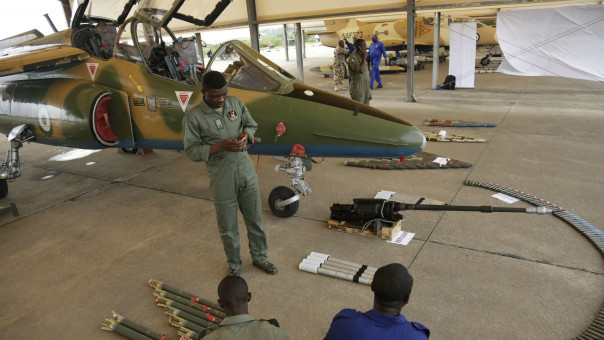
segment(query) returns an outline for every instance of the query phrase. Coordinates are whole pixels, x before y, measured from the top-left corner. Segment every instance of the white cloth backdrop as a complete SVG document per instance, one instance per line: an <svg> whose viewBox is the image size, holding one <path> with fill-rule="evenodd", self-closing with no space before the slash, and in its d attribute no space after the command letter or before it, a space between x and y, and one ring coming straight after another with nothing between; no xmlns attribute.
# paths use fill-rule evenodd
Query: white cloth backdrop
<svg viewBox="0 0 604 340"><path fill-rule="evenodd" d="M460 23L451 23L450 27L449 74L456 76L456 88L474 88L475 67L476 49L476 38L477 22L462 22Z"/></svg>
<svg viewBox="0 0 604 340"><path fill-rule="evenodd" d="M604 81L604 6L598 5L585 5L553 8L547 9L499 11L497 19L497 37L505 58L497 71L507 74L529 76L556 76L599 81Z"/></svg>

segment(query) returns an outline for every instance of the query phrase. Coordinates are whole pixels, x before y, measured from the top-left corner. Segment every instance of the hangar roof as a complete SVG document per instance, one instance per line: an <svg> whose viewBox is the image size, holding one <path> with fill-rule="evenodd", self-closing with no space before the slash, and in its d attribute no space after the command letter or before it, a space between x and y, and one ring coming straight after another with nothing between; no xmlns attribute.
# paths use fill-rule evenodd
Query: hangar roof
<svg viewBox="0 0 604 340"><path fill-rule="evenodd" d="M380 0L307 0L303 1L279 0L255 0L256 6L257 21L258 25L283 24L301 22L307 26L311 26L321 20L339 18L365 18L372 21L389 20L406 16L406 1ZM416 0L416 10L418 14L428 15L438 11L454 16L469 16L481 19L495 18L498 10L518 7L529 8L548 6L557 6L573 4L597 4L601 1L571 0ZM236 28L248 26L247 0L234 0L211 26L203 29ZM215 7L217 0L197 0L185 2L180 12L202 19ZM104 1L92 0L94 12L106 17L117 18L127 0ZM183 21L176 20L170 25L174 31L197 31L201 29Z"/></svg>

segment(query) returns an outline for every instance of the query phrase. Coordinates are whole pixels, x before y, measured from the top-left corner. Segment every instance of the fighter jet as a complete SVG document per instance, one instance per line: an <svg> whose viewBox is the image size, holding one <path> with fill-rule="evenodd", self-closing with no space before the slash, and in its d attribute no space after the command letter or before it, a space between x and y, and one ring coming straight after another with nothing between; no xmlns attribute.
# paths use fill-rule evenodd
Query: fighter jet
<svg viewBox="0 0 604 340"><path fill-rule="evenodd" d="M340 19L336 20L324 20L326 30L322 31L306 31L307 34L318 34L322 44L326 46L336 47L339 40L346 39L351 42L355 39L364 39L369 47L372 35L377 35L379 40L384 44L385 48L398 53L406 43L407 37L407 20L389 21L378 23L363 22L356 19ZM416 22L415 47L421 50L431 50L434 43L434 18L428 17L417 17ZM492 46L498 44L495 33L495 28L477 21L476 46ZM458 21L467 21L472 19L459 17L452 19L447 17L443 17L440 23L441 24L439 46L449 46L450 27L449 27L451 20ZM389 59L389 65L400 65L400 61L405 59L398 56Z"/></svg>
<svg viewBox="0 0 604 340"><path fill-rule="evenodd" d="M324 20L326 30L322 31L307 31L306 34L318 34L322 44L326 46L335 47L340 39L347 39L350 41L360 38L366 40L368 44L371 43L371 37L376 34L386 48L399 48L406 43L407 33L407 20L388 21L379 23L373 23L363 22L356 19L339 19L335 20ZM416 27L415 46L432 46L434 42L434 18L428 17L416 17ZM498 45L495 34L495 28L477 21L477 29L476 42L477 46L492 45ZM449 26L452 18L444 17L441 20L440 40L439 41L440 46L448 46L450 31ZM467 21L471 19L467 18L456 18L452 20L460 20Z"/></svg>
<svg viewBox="0 0 604 340"><path fill-rule="evenodd" d="M167 24L179 20L202 26L209 26L231 1L220 0L204 21L178 12L185 0L143 1L139 3L132 17L125 19L138 0L129 0L120 16L115 20L89 14L87 7L90 1L84 0L77 9L70 28L64 31L18 44L1 53L12 53L0 59L0 132L9 134L10 148L0 170L0 198L8 194L7 181L21 176L18 151L27 142L88 149L125 148L183 149L182 120L187 110L193 110L202 100L200 80L205 70L221 71L228 81L229 95L239 96L260 126L248 149L250 154L271 155L284 163L278 168L291 176L293 189L283 186L275 188L269 195L269 207L279 217L290 217L297 211L300 198L312 192L304 177L304 172L311 169L311 157L404 157L421 151L426 143L424 135L408 122L379 110L307 85L240 41L227 41L216 51L205 69L198 66L194 37L177 37Z"/></svg>

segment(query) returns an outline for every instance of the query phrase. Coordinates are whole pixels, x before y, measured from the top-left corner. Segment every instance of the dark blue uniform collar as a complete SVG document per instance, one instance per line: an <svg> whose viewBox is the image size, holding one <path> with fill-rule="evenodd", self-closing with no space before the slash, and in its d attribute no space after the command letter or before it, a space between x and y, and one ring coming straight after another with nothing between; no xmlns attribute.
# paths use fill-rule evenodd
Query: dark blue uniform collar
<svg viewBox="0 0 604 340"><path fill-rule="evenodd" d="M384 324L403 324L407 321L405 317L401 314L399 312L398 316L394 317L384 314L373 309L364 313L367 317L379 323Z"/></svg>

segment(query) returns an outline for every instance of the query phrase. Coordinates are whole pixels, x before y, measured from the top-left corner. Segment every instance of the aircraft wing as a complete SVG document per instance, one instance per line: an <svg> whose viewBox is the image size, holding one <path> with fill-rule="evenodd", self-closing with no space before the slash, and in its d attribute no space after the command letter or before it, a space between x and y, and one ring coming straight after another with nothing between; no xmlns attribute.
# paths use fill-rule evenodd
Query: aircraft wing
<svg viewBox="0 0 604 340"><path fill-rule="evenodd" d="M326 30L320 31L310 31L306 30L304 33L307 35L325 35L329 34L338 33L335 31Z"/></svg>
<svg viewBox="0 0 604 340"><path fill-rule="evenodd" d="M89 54L83 50L67 45L54 45L27 51L23 48L18 48L19 53L0 58L0 76L4 76L14 74L26 72L36 71L44 69L51 68L66 64L84 61L90 58Z"/></svg>

